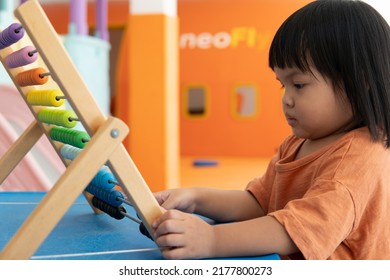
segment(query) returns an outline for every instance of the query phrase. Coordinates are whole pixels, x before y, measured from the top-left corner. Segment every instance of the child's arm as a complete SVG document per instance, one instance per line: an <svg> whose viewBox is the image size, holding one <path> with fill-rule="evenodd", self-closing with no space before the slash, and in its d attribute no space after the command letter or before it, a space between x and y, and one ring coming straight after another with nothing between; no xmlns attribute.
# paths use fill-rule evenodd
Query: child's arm
<svg viewBox="0 0 390 280"><path fill-rule="evenodd" d="M206 258L237 256L250 256L277 253L282 255L286 255L298 252L297 248L294 244L282 225L273 217L267 216L241 222L222 224L214 226L208 224L199 217L176 210L171 210L166 212L152 224L155 230L155 239L158 246L168 248L161 251L166 259L183 259Z"/></svg>
<svg viewBox="0 0 390 280"><path fill-rule="evenodd" d="M242 190L224 190L208 188L183 188L179 189L173 189L155 193L155 196L160 205L167 210L171 209L175 209L190 213L195 213L212 219L218 222L227 222L245 220L259 217L264 215L264 211L257 201L249 192Z"/></svg>

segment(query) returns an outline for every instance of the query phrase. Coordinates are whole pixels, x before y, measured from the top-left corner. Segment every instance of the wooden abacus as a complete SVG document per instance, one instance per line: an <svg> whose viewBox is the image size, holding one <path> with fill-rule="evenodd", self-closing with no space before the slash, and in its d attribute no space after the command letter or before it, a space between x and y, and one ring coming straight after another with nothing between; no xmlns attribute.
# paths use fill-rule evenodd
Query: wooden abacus
<svg viewBox="0 0 390 280"><path fill-rule="evenodd" d="M30 85L29 79L38 80L45 77L42 70L35 70L35 78L16 78L30 70L32 63L27 65L13 65L9 55L22 51L13 44L1 46L0 57L3 64L18 90L27 103L36 120L26 129L0 160L0 184L30 150L43 134L46 135L66 166L66 170L6 245L0 255L0 259L26 259L30 258L53 229L79 195L83 193L95 212L100 213L99 209L95 208L92 203L92 195L88 194L85 190L103 165L107 165L115 177L127 198L136 210L149 233L151 233L151 223L163 213L149 188L122 143L129 130L125 123L115 117L105 117L71 60L61 41L37 0L29 0L15 9L15 16L21 23L8 27L21 38L27 37L17 33L24 29L29 36L25 40L30 40L39 54L43 70L47 68L53 82L42 85ZM59 101L58 97L66 99L90 138L88 142L74 160L65 159L60 152L62 144L50 136L53 125L40 122L38 115L42 110L42 106L38 106L27 96L31 92L48 91L55 92L55 101ZM31 58L34 53L28 45L29 53Z"/></svg>

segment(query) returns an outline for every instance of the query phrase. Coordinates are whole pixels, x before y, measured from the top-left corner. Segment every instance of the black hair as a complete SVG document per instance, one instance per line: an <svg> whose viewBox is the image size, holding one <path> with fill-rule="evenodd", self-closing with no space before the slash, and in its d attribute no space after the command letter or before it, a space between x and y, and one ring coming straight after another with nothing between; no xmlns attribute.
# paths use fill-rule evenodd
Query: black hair
<svg viewBox="0 0 390 280"><path fill-rule="evenodd" d="M322 75L332 81L335 91L342 89L351 105L354 117L358 127L367 126L373 141L383 141L386 148L390 148L390 28L385 19L371 6L361 1L343 0L318 0L308 4L291 15L279 28L271 44L269 55L269 68L297 67L304 72L310 71L310 65L314 66Z"/></svg>

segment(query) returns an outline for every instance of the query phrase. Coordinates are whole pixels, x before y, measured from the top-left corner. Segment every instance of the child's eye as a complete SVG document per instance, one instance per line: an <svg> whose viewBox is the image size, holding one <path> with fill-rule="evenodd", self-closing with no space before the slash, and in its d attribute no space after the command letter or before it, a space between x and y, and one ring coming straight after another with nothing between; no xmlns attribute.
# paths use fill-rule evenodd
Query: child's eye
<svg viewBox="0 0 390 280"><path fill-rule="evenodd" d="M297 89L301 89L306 85L302 84L294 84L294 88L295 86Z"/></svg>

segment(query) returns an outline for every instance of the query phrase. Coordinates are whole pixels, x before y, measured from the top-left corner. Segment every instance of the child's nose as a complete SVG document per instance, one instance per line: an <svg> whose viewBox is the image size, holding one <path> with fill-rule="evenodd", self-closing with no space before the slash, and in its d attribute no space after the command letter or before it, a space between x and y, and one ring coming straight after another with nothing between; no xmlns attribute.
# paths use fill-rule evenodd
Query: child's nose
<svg viewBox="0 0 390 280"><path fill-rule="evenodd" d="M284 105L288 107L292 107L294 106L294 102L292 97L291 95L287 89L286 88L283 94L282 100L283 104Z"/></svg>

